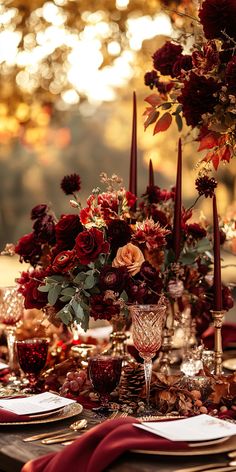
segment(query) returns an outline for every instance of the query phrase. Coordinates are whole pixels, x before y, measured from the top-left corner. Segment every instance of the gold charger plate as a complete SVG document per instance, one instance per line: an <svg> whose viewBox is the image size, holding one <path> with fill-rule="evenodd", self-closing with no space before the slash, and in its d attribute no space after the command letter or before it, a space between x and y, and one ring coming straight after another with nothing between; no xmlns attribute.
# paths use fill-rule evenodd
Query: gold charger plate
<svg viewBox="0 0 236 472"><path fill-rule="evenodd" d="M229 437L231 438L226 438L225 442L219 443L217 439L213 445L213 441L211 441L211 445L205 446L193 447L195 448L189 447L189 449L185 449L171 450L171 448L167 450L133 450L132 448L132 452L150 455L161 455L184 456L203 455L223 453L236 449L236 436Z"/></svg>
<svg viewBox="0 0 236 472"><path fill-rule="evenodd" d="M79 403L75 403L67 405L58 411L48 417L46 417L42 419L36 417L31 419L29 421L7 422L0 422L0 426L15 426L28 425L43 424L50 423L63 420L68 419L80 414L82 412L83 408L84 407L80 404Z"/></svg>

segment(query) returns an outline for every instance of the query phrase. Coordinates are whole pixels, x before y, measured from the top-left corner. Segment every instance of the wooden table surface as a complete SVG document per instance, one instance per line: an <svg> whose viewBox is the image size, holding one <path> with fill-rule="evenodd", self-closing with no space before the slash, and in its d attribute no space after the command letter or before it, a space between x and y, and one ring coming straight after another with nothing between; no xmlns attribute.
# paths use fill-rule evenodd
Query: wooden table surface
<svg viewBox="0 0 236 472"><path fill-rule="evenodd" d="M47 431L55 431L69 425L72 421L71 419L62 422L50 423L43 425L1 426L0 437L0 472L19 472L25 462L53 451L60 451L65 446L57 445L43 445L40 441L28 442L23 442L23 438L39 433ZM214 462L221 462L227 460L227 454L210 455L202 457L198 456L192 457L166 456L150 455L127 452L123 455L107 468L107 472L156 472L157 470L163 472L173 472L177 469L183 467ZM88 421L88 429L98 423L98 417L94 413L89 410L85 410L76 418L86 418Z"/></svg>

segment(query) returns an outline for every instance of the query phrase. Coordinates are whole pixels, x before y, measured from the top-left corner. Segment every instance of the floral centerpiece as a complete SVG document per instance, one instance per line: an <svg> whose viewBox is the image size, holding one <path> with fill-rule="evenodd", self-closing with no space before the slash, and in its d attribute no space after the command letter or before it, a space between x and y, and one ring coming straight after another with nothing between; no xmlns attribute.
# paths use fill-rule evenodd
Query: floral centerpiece
<svg viewBox="0 0 236 472"><path fill-rule="evenodd" d="M106 187L104 193L97 187L88 198L86 207L82 207L77 194L80 188L80 179L77 173L63 178L61 187L65 194L73 197L69 202L77 213L65 214L57 219L51 209L45 204L38 205L31 210L31 217L33 224L32 232L20 238L15 247L15 252L20 256L20 260L30 263L30 270L22 272L18 280L19 289L25 298L25 307L43 309L49 320L55 323L61 322L69 326L75 322L87 329L90 317L109 320L118 318L128 303L156 304L164 291L172 305L177 302L180 311L190 304L200 332L207 328L211 318L210 312L213 298L212 277L212 259L210 255L212 234L205 222L188 222L192 215L192 210L183 209L181 215L181 253L177 262L173 248L173 230L175 187L169 191L154 185L148 187L139 204L136 212L131 211L137 198L122 186L122 181L115 174L109 179L106 174L101 174L101 181ZM224 309L230 309L233 303L229 288L222 286ZM216 183L210 186L202 179L200 193L212 196Z"/></svg>
<svg viewBox="0 0 236 472"><path fill-rule="evenodd" d="M199 10L199 18L192 18L198 32L192 45L188 54L184 52L182 45L168 40L162 47L155 51L152 57L153 61L153 70L145 74L145 84L157 91L145 99L150 105L146 110L145 128L154 123L154 133L167 130L174 117L180 131L182 127L182 116L185 121L196 133L196 139L199 143L199 151L207 151L202 161L204 165L203 170L208 173L210 162L216 170L221 162L228 162L235 155L236 143L236 129L235 125L236 103L236 3L232 0L204 0Z"/></svg>

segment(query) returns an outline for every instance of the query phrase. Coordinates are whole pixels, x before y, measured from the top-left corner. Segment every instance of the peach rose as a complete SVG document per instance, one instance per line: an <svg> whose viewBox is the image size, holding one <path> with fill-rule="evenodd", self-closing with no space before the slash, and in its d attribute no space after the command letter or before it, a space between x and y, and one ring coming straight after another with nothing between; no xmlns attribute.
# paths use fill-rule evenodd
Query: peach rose
<svg viewBox="0 0 236 472"><path fill-rule="evenodd" d="M112 266L117 268L122 266L126 266L128 271L133 276L137 274L140 270L140 268L142 264L145 260L142 251L136 246L131 243L129 243L124 246L118 249L116 256L112 263Z"/></svg>

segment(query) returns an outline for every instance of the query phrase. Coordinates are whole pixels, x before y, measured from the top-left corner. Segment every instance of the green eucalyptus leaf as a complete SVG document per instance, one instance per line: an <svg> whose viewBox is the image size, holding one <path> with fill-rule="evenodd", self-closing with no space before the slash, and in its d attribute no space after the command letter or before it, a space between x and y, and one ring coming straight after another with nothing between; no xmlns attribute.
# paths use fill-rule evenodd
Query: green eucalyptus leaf
<svg viewBox="0 0 236 472"><path fill-rule="evenodd" d="M48 294L48 301L50 305L54 305L56 302L60 294L62 289L60 285L58 284L56 284L51 287L50 288Z"/></svg>
<svg viewBox="0 0 236 472"><path fill-rule="evenodd" d="M195 252L185 252L187 253L182 253L179 260L185 265L189 265L193 264L197 256L197 253Z"/></svg>
<svg viewBox="0 0 236 472"><path fill-rule="evenodd" d="M89 277L88 275L84 283L84 288L87 289L91 289L95 284L96 283L95 278L93 275L89 275Z"/></svg>
<svg viewBox="0 0 236 472"><path fill-rule="evenodd" d="M38 291L43 292L48 292L50 289L50 285L46 284L48 285L42 285L38 287Z"/></svg>
<svg viewBox="0 0 236 472"><path fill-rule="evenodd" d="M86 272L82 272L78 273L74 279L73 278L73 282L76 284L80 284L82 283L86 280L87 274L86 276Z"/></svg>
<svg viewBox="0 0 236 472"><path fill-rule="evenodd" d="M70 312L69 307L70 309L69 305L67 305L57 313L57 317L60 318L63 323L68 326L69 325L72 323L73 319L72 314Z"/></svg>
<svg viewBox="0 0 236 472"><path fill-rule="evenodd" d="M81 320L81 325L82 329L86 332L88 328L89 324L89 315L86 313L84 313L84 317L82 321Z"/></svg>
<svg viewBox="0 0 236 472"><path fill-rule="evenodd" d="M170 104L172 103L166 102L162 104L161 103L160 107L165 110L170 109L172 105Z"/></svg>
<svg viewBox="0 0 236 472"><path fill-rule="evenodd" d="M61 295L66 295L71 297L74 296L74 295L76 291L77 290L73 287L69 287L62 289L61 293L63 294Z"/></svg>
<svg viewBox="0 0 236 472"><path fill-rule="evenodd" d="M208 251L212 248L211 247L209 240L206 238L201 239L198 243L197 248L196 246L196 251L199 253Z"/></svg>
<svg viewBox="0 0 236 472"><path fill-rule="evenodd" d="M71 297L67 295L62 295L64 296L59 297L59 300L63 302L69 302L71 299Z"/></svg>
<svg viewBox="0 0 236 472"><path fill-rule="evenodd" d="M62 275L54 275L52 276L48 276L46 280L47 280L48 283L63 282L65 281L65 277Z"/></svg>
<svg viewBox="0 0 236 472"><path fill-rule="evenodd" d="M183 126L183 122L181 117L177 112L175 115L175 119L178 129L179 132L182 131Z"/></svg>
<svg viewBox="0 0 236 472"><path fill-rule="evenodd" d="M120 298L122 298L126 303L128 300L128 296L125 290L123 290L120 296Z"/></svg>

